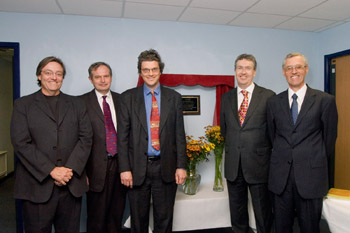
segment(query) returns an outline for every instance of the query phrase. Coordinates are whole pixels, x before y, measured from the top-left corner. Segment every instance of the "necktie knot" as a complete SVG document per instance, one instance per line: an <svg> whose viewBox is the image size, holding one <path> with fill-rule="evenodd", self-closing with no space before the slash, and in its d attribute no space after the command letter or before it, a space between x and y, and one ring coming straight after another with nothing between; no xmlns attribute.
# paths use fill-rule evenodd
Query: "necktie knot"
<svg viewBox="0 0 350 233"><path fill-rule="evenodd" d="M242 93L244 97L248 97L248 92L249 91L243 90L240 92Z"/></svg>
<svg viewBox="0 0 350 233"><path fill-rule="evenodd" d="M292 96L293 100L297 100L298 96L294 93Z"/></svg>

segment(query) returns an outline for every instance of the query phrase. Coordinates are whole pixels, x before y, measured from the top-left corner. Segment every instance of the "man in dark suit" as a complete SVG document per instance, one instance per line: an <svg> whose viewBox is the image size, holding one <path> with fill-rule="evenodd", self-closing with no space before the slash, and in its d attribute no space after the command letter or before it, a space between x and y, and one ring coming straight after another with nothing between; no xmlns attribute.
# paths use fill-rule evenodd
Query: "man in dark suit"
<svg viewBox="0 0 350 233"><path fill-rule="evenodd" d="M122 94L122 105L118 119L118 143L120 174L122 183L130 188L129 193L131 212L131 233L148 232L150 201L152 196L154 219L154 233L172 232L173 210L177 188L177 184L182 184L186 177L186 145L183 120L181 95L174 91L159 84L160 76L163 72L164 64L156 50L151 49L141 53L138 58L138 71L144 81L144 85L128 90Z"/></svg>
<svg viewBox="0 0 350 233"><path fill-rule="evenodd" d="M235 71L237 83L237 87L222 96L220 120L221 132L225 140L225 175L227 182L229 197L231 220L232 227L235 233L245 233L251 231L249 227L248 210L248 187L251 195L258 233L265 233L270 232L272 221L272 211L267 186L269 163L271 151L271 145L268 136L266 118L266 103L268 98L274 95L273 91L260 87L253 82L256 73L257 63L255 57L249 54L240 54L235 61Z"/></svg>
<svg viewBox="0 0 350 233"><path fill-rule="evenodd" d="M117 149L116 144L112 145L116 148L115 152L108 152L106 140L107 135L106 131L107 127L105 123L108 119L104 110L103 99L108 103L110 110L114 131L116 133L117 120L120 107L120 94L110 91L112 80L112 70L110 66L103 62L96 62L91 65L88 70L89 74L89 78L95 89L83 95L82 97L86 105L87 111L92 125L93 133L93 141L91 153L86 168L89 185L89 191L87 194L87 233L120 233L122 229L122 221L125 204L126 194L126 187L121 184L117 160Z"/></svg>
<svg viewBox="0 0 350 233"><path fill-rule="evenodd" d="M51 232L53 224L57 233L79 232L80 222L81 196L89 189L86 180L85 166L89 156L92 140L91 124L87 115L85 105L77 98L64 94L60 90L66 72L63 62L55 57L46 57L39 63L36 73L41 90L37 92L19 99L15 101L11 124L11 138L18 161L16 165L14 198L22 199L24 227L26 233L44 233Z"/></svg>
<svg viewBox="0 0 350 233"><path fill-rule="evenodd" d="M289 85L287 90L272 98L267 102L268 124L271 139L273 143L273 150L271 156L269 180L269 188L273 193L273 204L275 219L275 233L292 233L295 212L297 217L301 232L310 233L320 232L319 225L322 209L322 201L328 190L328 171L327 159L334 152L337 133L337 111L334 97L326 93L311 88L305 84L305 78L309 69L306 57L299 53L291 53L286 56L283 65L283 73Z"/></svg>

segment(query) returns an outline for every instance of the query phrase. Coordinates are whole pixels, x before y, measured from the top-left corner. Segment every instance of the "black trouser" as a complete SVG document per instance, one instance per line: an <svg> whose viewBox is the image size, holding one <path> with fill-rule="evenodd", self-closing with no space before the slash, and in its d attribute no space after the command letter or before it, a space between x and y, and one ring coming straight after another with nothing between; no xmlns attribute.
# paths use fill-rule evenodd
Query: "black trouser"
<svg viewBox="0 0 350 233"><path fill-rule="evenodd" d="M30 201L23 200L23 214L24 228L26 233L50 233L53 225L56 233L79 233L80 223L81 203L82 197L77 198L72 195L69 191L67 186L59 187L55 185L51 198L47 202L43 203L34 203Z"/></svg>
<svg viewBox="0 0 350 233"><path fill-rule="evenodd" d="M129 198L131 210L131 233L147 233L149 224L149 216L151 196L152 196L154 223L154 233L172 233L173 212L177 187L176 182L164 183L161 177L160 160L155 161L149 161L147 165L147 174L144 183L140 186L135 186L129 190Z"/></svg>

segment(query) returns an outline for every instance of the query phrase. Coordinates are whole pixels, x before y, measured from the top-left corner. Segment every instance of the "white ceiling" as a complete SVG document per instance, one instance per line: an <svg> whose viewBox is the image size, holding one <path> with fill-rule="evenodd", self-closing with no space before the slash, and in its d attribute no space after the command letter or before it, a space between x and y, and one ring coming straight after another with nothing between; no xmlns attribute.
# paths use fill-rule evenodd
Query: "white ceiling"
<svg viewBox="0 0 350 233"><path fill-rule="evenodd" d="M350 21L350 0L0 0L0 11L11 12L78 15L104 17L127 18L149 20L155 20L185 22L250 27L270 28L290 30L318 32Z"/></svg>

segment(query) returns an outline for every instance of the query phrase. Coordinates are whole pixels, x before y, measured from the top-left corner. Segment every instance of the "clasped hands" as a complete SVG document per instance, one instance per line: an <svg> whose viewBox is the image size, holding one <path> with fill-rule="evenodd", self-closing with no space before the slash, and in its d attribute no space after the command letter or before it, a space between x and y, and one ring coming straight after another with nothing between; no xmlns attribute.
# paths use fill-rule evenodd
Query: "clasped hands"
<svg viewBox="0 0 350 233"><path fill-rule="evenodd" d="M64 186L72 179L73 175L73 170L69 168L63 167L55 167L50 173L50 175L54 180L55 185L60 186Z"/></svg>

